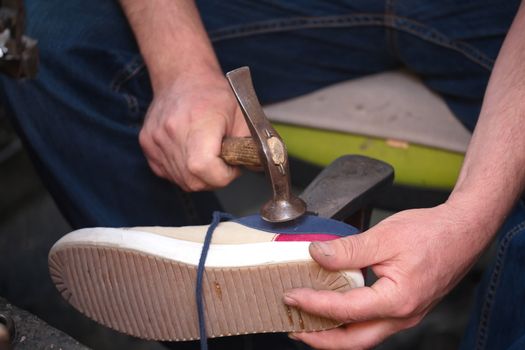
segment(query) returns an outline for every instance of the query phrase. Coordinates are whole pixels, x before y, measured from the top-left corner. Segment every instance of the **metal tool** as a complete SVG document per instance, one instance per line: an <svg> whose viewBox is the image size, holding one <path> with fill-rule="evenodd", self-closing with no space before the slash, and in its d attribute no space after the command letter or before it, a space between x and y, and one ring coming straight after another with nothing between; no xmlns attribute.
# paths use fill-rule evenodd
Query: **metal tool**
<svg viewBox="0 0 525 350"><path fill-rule="evenodd" d="M39 58L37 46L37 41L24 35L23 35L25 23L25 13L22 0L0 0L0 72L15 79L33 78L37 75Z"/></svg>
<svg viewBox="0 0 525 350"><path fill-rule="evenodd" d="M227 73L226 76L238 101L251 133L253 139L240 138L226 139L223 143L222 157L227 162L234 165L261 165L271 183L273 194L273 198L264 204L260 212L262 219L271 222L285 222L298 218L306 212L306 203L291 192L291 187L287 152L283 141L266 117L258 100L253 86L250 72L248 67L243 67ZM250 159L248 163L239 162L239 158L234 156L243 155Z"/></svg>
<svg viewBox="0 0 525 350"><path fill-rule="evenodd" d="M393 167L382 161L359 155L346 155L338 158L320 172L299 196L307 203L309 211L321 217L330 218L342 221L346 221L360 211L366 209L374 198L392 184L394 177L394 171ZM362 229L366 229L366 223L355 222L350 222Z"/></svg>
<svg viewBox="0 0 525 350"><path fill-rule="evenodd" d="M52 327L34 315L25 310L18 308L0 296L0 350L23 350L46 349L90 350L74 339L58 329Z"/></svg>

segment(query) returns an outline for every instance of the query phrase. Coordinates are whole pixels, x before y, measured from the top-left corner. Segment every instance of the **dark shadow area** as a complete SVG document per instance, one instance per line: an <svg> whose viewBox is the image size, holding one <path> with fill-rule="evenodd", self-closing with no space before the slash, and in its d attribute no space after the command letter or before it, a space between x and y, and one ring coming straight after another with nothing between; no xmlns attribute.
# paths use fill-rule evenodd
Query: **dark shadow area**
<svg viewBox="0 0 525 350"><path fill-rule="evenodd" d="M63 331L84 344L95 349L163 349L161 345L155 342L146 342L129 337L99 325L80 314L63 300L50 280L47 264L47 255L53 243L71 229L59 212L50 196L43 187L19 141L12 133L5 120L0 117L0 278L0 297L6 298L9 302L39 317L52 326Z"/></svg>

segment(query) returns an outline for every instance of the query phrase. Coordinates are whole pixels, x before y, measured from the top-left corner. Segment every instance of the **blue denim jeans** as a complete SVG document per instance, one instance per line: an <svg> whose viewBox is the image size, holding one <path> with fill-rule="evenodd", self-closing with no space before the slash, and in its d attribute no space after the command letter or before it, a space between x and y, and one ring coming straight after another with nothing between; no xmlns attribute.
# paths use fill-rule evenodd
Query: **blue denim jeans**
<svg viewBox="0 0 525 350"><path fill-rule="evenodd" d="M207 222L218 203L212 193L187 194L151 172L139 147L138 134L152 96L148 75L131 31L116 0L79 0L26 0L27 34L38 39L41 56L40 72L35 80L17 82L1 77L3 101L28 149L43 180L63 212L74 227L95 226L180 225ZM459 120L470 129L474 128L491 68L520 1L474 0L441 0L432 2L415 0L280 1L198 0L197 4L223 69L227 71L245 65L250 66L258 95L263 103L278 101L300 95L331 84L365 75L403 67L419 75L427 86L441 95ZM470 325L464 349L503 349L524 342L525 314L520 314L525 296L525 278L520 269L525 259L525 211L519 206L502 229L498 259L484 283L488 287L478 295L479 307Z"/></svg>

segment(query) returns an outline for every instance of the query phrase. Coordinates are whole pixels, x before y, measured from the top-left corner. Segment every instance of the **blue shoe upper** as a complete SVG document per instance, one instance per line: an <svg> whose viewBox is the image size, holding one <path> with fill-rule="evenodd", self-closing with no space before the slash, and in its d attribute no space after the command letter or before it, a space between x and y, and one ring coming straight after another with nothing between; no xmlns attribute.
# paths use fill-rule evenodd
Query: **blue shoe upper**
<svg viewBox="0 0 525 350"><path fill-rule="evenodd" d="M234 219L232 221L248 227L273 233L286 234L326 233L343 237L358 233L358 229L352 226L342 222L327 218L324 218L312 215L305 215L293 221L282 223L271 223L264 220L258 214Z"/></svg>

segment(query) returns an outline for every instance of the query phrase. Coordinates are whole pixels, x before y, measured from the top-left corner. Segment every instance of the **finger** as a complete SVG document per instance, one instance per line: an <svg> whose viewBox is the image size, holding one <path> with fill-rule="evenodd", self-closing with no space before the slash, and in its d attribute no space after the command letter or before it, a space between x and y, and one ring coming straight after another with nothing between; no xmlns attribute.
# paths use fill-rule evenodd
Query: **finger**
<svg viewBox="0 0 525 350"><path fill-rule="evenodd" d="M164 177L171 181L176 183L185 191L201 191L223 186L230 182L230 179L224 181L224 184L211 182L204 177L199 174L215 175L217 166L212 163L208 160L214 158L211 151L206 151L209 147L207 145L211 137L207 135L202 135L196 134L192 137L188 137L188 143L180 145L175 140L181 140L180 136L174 137L178 129L172 129L158 128L144 138L148 145L149 154L158 159L155 163L162 166L164 170ZM215 129L213 126L208 125L202 129L208 134ZM235 173L231 178L235 178L239 174ZM221 160L218 165L224 166ZM171 130L171 135L166 131Z"/></svg>
<svg viewBox="0 0 525 350"><path fill-rule="evenodd" d="M225 186L240 175L240 170L236 167L231 166L225 163L219 156L221 151L222 141L224 135L223 124L216 118L211 122L206 123L203 128L200 124L195 126L188 138L187 147L187 167L190 173L211 187L216 188Z"/></svg>
<svg viewBox="0 0 525 350"><path fill-rule="evenodd" d="M144 141L148 146L148 158L152 160L157 166L163 170L163 177L174 183L178 184L181 189L187 192L191 191L193 187L204 187L203 183L189 174L183 167L181 160L185 156L181 152L181 148L177 146L173 138L162 128L158 128L144 137Z"/></svg>
<svg viewBox="0 0 525 350"><path fill-rule="evenodd" d="M207 185L202 181L198 178L194 176L190 173L184 167L184 163L180 160L186 157L174 146L169 148L174 152L170 154L167 152L163 153L166 155L165 163L168 168L168 175L170 180L175 183L179 185L185 192L200 191L207 189Z"/></svg>
<svg viewBox="0 0 525 350"><path fill-rule="evenodd" d="M167 173L163 167L158 163L157 163L151 159L148 159L148 164L152 170L155 174L156 175L162 178L168 179Z"/></svg>
<svg viewBox="0 0 525 350"><path fill-rule="evenodd" d="M157 144L153 139L152 133L143 128L139 134L139 143L147 160L158 165L162 163L161 159L163 158L162 152Z"/></svg>
<svg viewBox="0 0 525 350"><path fill-rule="evenodd" d="M331 270L359 269L373 265L385 259L380 253L380 243L376 238L378 235L370 231L367 232L330 241L317 242L313 242L309 248L312 258L325 268Z"/></svg>
<svg viewBox="0 0 525 350"><path fill-rule="evenodd" d="M177 156L169 153L166 149L171 149L175 154L180 154L175 147L164 147L160 148L158 152L162 155L161 161L157 163L164 171L165 175L164 177L170 181L178 185L182 189L187 192L192 191L188 185L186 177L184 171L178 162L174 161L174 157L178 158Z"/></svg>
<svg viewBox="0 0 525 350"><path fill-rule="evenodd" d="M251 134L245 119L239 106L237 104L237 107L234 116L234 121L232 130L229 133L230 136L235 137L243 137L250 136Z"/></svg>
<svg viewBox="0 0 525 350"><path fill-rule="evenodd" d="M150 167L154 173L158 176L166 179L171 180L171 176L163 164L164 159L164 155L162 151L159 146L153 140L151 136L145 132L141 132L139 137L139 141L145 157Z"/></svg>
<svg viewBox="0 0 525 350"><path fill-rule="evenodd" d="M190 190L183 181L178 180L174 178L173 174L167 171L162 163L158 163L152 160L148 159L148 163L150 167L156 175L171 182L176 183L183 191L187 192L191 191Z"/></svg>
<svg viewBox="0 0 525 350"><path fill-rule="evenodd" d="M184 172L182 176L183 176L183 180L178 180L177 182L185 192L196 192L209 190L213 190L215 188L196 177L192 175L187 172Z"/></svg>
<svg viewBox="0 0 525 350"><path fill-rule="evenodd" d="M372 287L365 287L355 288L343 293L324 290L318 291L306 288L288 290L284 295L283 299L284 303L302 310L308 313L339 321L343 323L358 322L387 317L396 314L396 309L401 302L397 302L397 287L392 280L385 278L381 278Z"/></svg>
<svg viewBox="0 0 525 350"><path fill-rule="evenodd" d="M405 320L389 319L383 319L353 324L325 331L315 332L308 332L294 333L289 336L293 339L299 340L317 349L335 350L340 349L348 350L357 349L367 349L376 345L397 331L405 328Z"/></svg>

